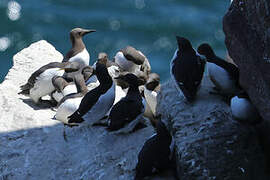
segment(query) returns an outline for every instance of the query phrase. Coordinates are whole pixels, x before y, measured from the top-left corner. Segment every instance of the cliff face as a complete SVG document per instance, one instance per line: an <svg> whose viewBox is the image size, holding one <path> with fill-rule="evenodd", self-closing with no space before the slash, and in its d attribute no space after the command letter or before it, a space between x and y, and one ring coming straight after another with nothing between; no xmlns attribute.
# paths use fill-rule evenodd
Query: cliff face
<svg viewBox="0 0 270 180"><path fill-rule="evenodd" d="M196 101L191 104L186 101L182 93L179 94L171 80L162 85L161 92L158 96L158 103L157 112L162 114L162 119L166 121L175 140L175 155L178 171L178 175L182 180L213 179L231 179L235 180L246 179L258 179L265 180L270 178L266 164L265 157L261 143L261 139L260 128L257 129L251 126L247 126L239 123L232 119L232 115L229 106L223 102L221 98L215 95L210 95L211 85L207 76L205 76L202 86L198 93Z"/></svg>
<svg viewBox="0 0 270 180"><path fill-rule="evenodd" d="M262 117L270 122L270 70L270 17L270 2L267 0L234 0L223 20L223 26L226 37L226 45L230 56L238 66L240 70L240 82L244 89L246 89L252 101L258 109Z"/></svg>
<svg viewBox="0 0 270 180"><path fill-rule="evenodd" d="M7 179L11 180L16 179L34 179L59 179L110 180L114 179L119 180L133 179L134 171L137 161L137 155L144 143L154 132L153 128L150 126L127 135L114 135L106 131L103 127L79 128L66 129L67 139L67 143L63 137L63 126L60 122L50 119L54 116L55 112L50 109L45 109L34 104L26 97L22 95L18 95L20 85L24 84L27 80L31 73L43 65L53 61L62 61L62 56L55 48L45 41L39 41L15 55L13 60L15 65L10 70L4 81L0 86L0 179ZM164 177L160 176L153 177L153 179L173 179L165 173Z"/></svg>

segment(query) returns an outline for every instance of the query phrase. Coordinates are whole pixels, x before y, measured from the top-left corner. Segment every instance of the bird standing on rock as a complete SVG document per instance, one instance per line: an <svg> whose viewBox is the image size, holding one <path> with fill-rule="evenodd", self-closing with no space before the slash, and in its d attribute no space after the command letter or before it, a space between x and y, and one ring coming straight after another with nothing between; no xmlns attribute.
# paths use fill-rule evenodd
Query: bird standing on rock
<svg viewBox="0 0 270 180"><path fill-rule="evenodd" d="M88 124L92 124L104 117L107 112L109 111L113 104L115 96L115 90L114 83L106 67L107 66L103 64L98 62L96 65L95 73L99 82L100 82L100 85L87 93L83 98L80 104L78 109L70 116L68 118L68 123L81 123L86 120Z"/></svg>
<svg viewBox="0 0 270 180"><path fill-rule="evenodd" d="M144 113L144 116L150 119L151 122L153 126L155 126L157 122L156 121L156 115L157 97L158 93L160 90L160 78L158 74L156 73L150 73L146 83L145 82L143 93L144 93L144 97L146 101L146 109Z"/></svg>
<svg viewBox="0 0 270 180"><path fill-rule="evenodd" d="M57 111L55 117L54 115L54 119L58 120L68 125L73 123L68 123L68 116L69 116L77 110L80 104L83 97L88 91L84 78L82 74L79 73L74 76L74 81L76 88L76 92L66 95L59 101Z"/></svg>
<svg viewBox="0 0 270 180"><path fill-rule="evenodd" d="M114 105L111 110L109 115L108 122L108 130L113 131L119 130L125 126L125 124L129 124L128 125L123 132L128 132L132 131L141 119L144 111L144 107L143 100L139 91L138 87L140 84L138 77L133 74L129 73L125 75L121 75L115 79L120 79L128 83L129 87L127 94L127 95Z"/></svg>
<svg viewBox="0 0 270 180"><path fill-rule="evenodd" d="M171 141L172 143L172 138L165 124L160 120L159 120L156 126L156 134L152 135L144 144L138 156L138 161L136 167L136 173L135 180L141 180L145 177L153 175L153 171L155 170L159 172L173 168L174 164L170 158L171 152L170 147Z"/></svg>
<svg viewBox="0 0 270 180"><path fill-rule="evenodd" d="M146 76L151 72L151 67L149 62L145 55L140 51L135 49L134 47L128 46L117 52L117 53L115 56L115 63L117 63L120 67L122 69L125 71L132 73L134 73L137 75L141 73L143 73L145 77Z"/></svg>
<svg viewBox="0 0 270 180"><path fill-rule="evenodd" d="M47 103L49 102L41 99L44 96L51 94L55 89L55 88L52 83L52 78L55 76L61 76L66 72L74 72L78 70L81 66L81 64L77 62L61 62L63 63L57 62L53 62L43 66L33 73L28 80L28 82L24 85L20 86L20 87L22 91L18 93L20 94L29 95L32 100L36 103Z"/></svg>
<svg viewBox="0 0 270 180"><path fill-rule="evenodd" d="M171 68L170 66L171 72L171 76L175 83L176 87L180 92L180 89L188 101L193 101L195 98L203 77L205 62L200 56L196 54L196 52L192 47L190 41L185 38L176 36L178 47L171 61Z"/></svg>
<svg viewBox="0 0 270 180"><path fill-rule="evenodd" d="M214 90L219 94L224 96L228 96L229 99L241 91L241 88L239 84L239 71L238 67L231 63L230 63L219 57L215 54L212 48L209 44L203 43L205 44L201 44L198 48L198 53L205 56L207 60L207 66L210 79L213 83L215 86Z"/></svg>
<svg viewBox="0 0 270 180"><path fill-rule="evenodd" d="M71 61L70 62L76 61L84 65L89 65L90 57L90 56L83 42L82 37L87 34L89 33L96 32L96 30L91 30L79 28L74 28L76 29L72 29L70 33L70 39L72 44L72 48L68 51L63 60L63 62Z"/></svg>
<svg viewBox="0 0 270 180"><path fill-rule="evenodd" d="M56 90L51 94L52 98L56 100L58 102L65 96L72 93L76 93L78 88L76 87L76 83L72 82L67 82L66 79L61 76L55 76L54 78L53 76L52 82ZM93 68L90 66L84 66L79 70L73 73L73 79L74 79L76 75L78 79L77 73L78 74L81 74L85 82L86 81L93 75Z"/></svg>

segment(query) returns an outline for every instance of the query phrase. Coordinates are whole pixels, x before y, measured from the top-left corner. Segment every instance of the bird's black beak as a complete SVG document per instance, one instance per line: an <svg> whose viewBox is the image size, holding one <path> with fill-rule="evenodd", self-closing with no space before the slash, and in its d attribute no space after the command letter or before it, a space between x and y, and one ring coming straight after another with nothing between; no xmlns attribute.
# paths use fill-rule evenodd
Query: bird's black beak
<svg viewBox="0 0 270 180"><path fill-rule="evenodd" d="M97 31L93 29L82 29L81 34L83 36L90 33L95 32Z"/></svg>

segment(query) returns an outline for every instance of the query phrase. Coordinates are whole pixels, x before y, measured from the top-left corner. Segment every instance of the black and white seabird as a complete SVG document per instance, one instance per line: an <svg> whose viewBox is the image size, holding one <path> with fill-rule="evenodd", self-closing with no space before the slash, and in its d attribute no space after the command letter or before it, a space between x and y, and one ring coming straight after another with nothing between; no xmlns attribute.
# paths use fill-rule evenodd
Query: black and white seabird
<svg viewBox="0 0 270 180"><path fill-rule="evenodd" d="M156 134L152 135L144 144L141 150L138 155L138 161L136 167L136 173L135 180L140 180L144 179L144 177L150 176L152 175L154 170L160 172L168 169L173 168L174 163L170 160L171 151L170 149L170 145L172 141L172 138L165 124L160 120L159 120L156 126Z"/></svg>
<svg viewBox="0 0 270 180"><path fill-rule="evenodd" d="M114 58L116 63L124 70L132 73L136 73L136 71L141 71L145 73L147 76L151 71L151 67L149 62L145 55L140 51L130 46L127 46L127 47L118 51Z"/></svg>
<svg viewBox="0 0 270 180"><path fill-rule="evenodd" d="M236 96L231 99L231 101L230 105L233 117L235 119L240 122L246 123L247 124L254 125L259 123L262 122L262 119L258 111L255 106L254 106L250 100L249 96L244 92L237 94Z"/></svg>
<svg viewBox="0 0 270 180"><path fill-rule="evenodd" d="M36 103L44 101L41 98L44 96L51 94L55 89L55 88L52 83L52 78L55 76L61 76L66 72L73 72L78 70L81 66L81 64L77 62L61 62L63 63L57 62L53 62L43 66L33 73L28 80L28 82L24 85L20 86L21 90L22 91L18 93L20 94L29 95L32 100Z"/></svg>
<svg viewBox="0 0 270 180"><path fill-rule="evenodd" d="M70 39L72 44L72 48L68 51L63 60L63 62L67 62L67 61L71 62L76 61L84 65L89 65L90 57L90 56L83 42L82 37L87 34L92 32L96 32L96 30L91 30L79 28L74 28L76 29L72 29L70 33Z"/></svg>
<svg viewBox="0 0 270 180"><path fill-rule="evenodd" d="M96 68L95 72L98 80L100 83L100 85L87 93L83 98L80 104L78 109L70 116L67 118L69 118L68 123L80 123L86 120L87 124L93 124L103 118L108 111L109 111L113 104L115 96L115 86L111 76L110 75L105 65L101 63L97 62L96 64Z"/></svg>
<svg viewBox="0 0 270 180"><path fill-rule="evenodd" d="M54 78L53 76L52 82L56 90L51 94L52 98L56 100L58 102L65 96L69 94L75 93L77 92L77 88L75 83L73 82L67 82L66 79L61 76L55 76ZM81 74L82 74L84 80L87 81L93 74L93 68L90 66L84 66L79 70L75 72L74 72L73 76L75 76L80 73ZM90 90L89 88L88 90ZM74 77L73 78L74 80Z"/></svg>
<svg viewBox="0 0 270 180"><path fill-rule="evenodd" d="M157 99L157 95L160 89L160 76L156 73L150 73L147 81L144 86L144 92L143 90L145 101L146 99L146 109L144 113L144 116L150 119L151 123L154 125L156 124L155 119L156 113Z"/></svg>
<svg viewBox="0 0 270 180"><path fill-rule="evenodd" d="M233 64L228 62L221 58L217 56L216 55L213 50L209 44L203 43L205 44L201 44L198 48L198 53L205 56L207 60L207 65L209 76L215 87L214 89L220 94L225 96L229 96L229 98L233 96L240 91L241 88L239 84L239 71L238 67Z"/></svg>
<svg viewBox="0 0 270 180"><path fill-rule="evenodd" d="M76 88L76 92L72 93L66 95L59 101L57 111L55 117L54 115L54 119L58 120L64 123L65 124L69 124L68 121L68 116L69 116L75 112L78 108L84 95L88 92L87 85L86 87L84 76L83 78L83 74L79 73L77 73L74 77L74 81Z"/></svg>
<svg viewBox="0 0 270 180"><path fill-rule="evenodd" d="M143 100L140 93L138 88L139 84L139 81L136 75L129 73L125 75L121 75L115 79L120 79L127 82L129 84L129 88L126 96L123 98L113 106L110 112L108 120L108 130L113 131L119 130L119 129L124 127L127 123L128 124L125 131L124 129L123 133L129 132L133 130L136 125L141 119L145 108L144 107ZM119 131L119 133L122 133L122 132Z"/></svg>
<svg viewBox="0 0 270 180"><path fill-rule="evenodd" d="M195 97L201 83L203 76L205 64L205 62L200 56L196 54L196 52L192 47L190 41L185 38L176 36L178 47L171 61L171 65L170 66L172 79L174 80L176 87L179 91L181 90L188 101L193 101Z"/></svg>

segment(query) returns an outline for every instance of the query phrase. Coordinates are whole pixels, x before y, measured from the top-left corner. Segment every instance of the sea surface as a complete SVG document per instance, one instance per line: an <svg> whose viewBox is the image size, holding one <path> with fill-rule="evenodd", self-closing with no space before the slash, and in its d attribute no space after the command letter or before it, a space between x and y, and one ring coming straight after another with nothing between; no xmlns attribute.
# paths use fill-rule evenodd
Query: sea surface
<svg viewBox="0 0 270 180"><path fill-rule="evenodd" d="M163 82L169 78L169 64L176 48L176 43L175 36L178 35L188 38L196 49L201 42L208 42L213 46L218 55L225 57L226 51L222 26L222 19L230 4L230 0L125 0L120 1L102 0L0 0L0 82L2 82L9 69L12 67L12 58L14 54L36 41L43 39L54 45L57 50L64 54L68 51L71 45L69 39L69 32L72 28L79 27L94 29L98 31L84 37L84 41L88 50L91 55L91 64L95 61L99 52L103 51L108 53L111 58L115 55L118 50L128 45L130 45L142 51L149 59L152 67L152 71L159 73Z"/></svg>

